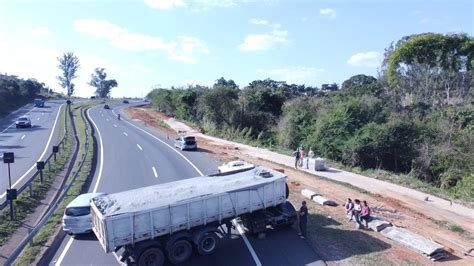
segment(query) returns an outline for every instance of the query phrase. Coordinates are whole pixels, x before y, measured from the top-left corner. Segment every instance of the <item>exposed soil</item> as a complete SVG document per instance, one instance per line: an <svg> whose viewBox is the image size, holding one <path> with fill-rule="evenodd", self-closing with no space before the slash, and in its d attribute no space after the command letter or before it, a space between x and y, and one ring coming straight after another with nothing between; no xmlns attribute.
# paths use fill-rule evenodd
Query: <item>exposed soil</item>
<svg viewBox="0 0 474 266"><path fill-rule="evenodd" d="M328 264L358 264L379 265L434 264L428 258L386 238L382 234L367 230L355 229L354 223L347 221L342 206L347 198L367 200L371 206L374 214L387 220L398 226L406 228L443 245L450 254L450 259L440 262L447 265L474 265L474 251L470 256L463 253L474 247L474 228L465 228L465 232L461 234L449 230L446 222L435 220L416 210L413 204L377 194L363 193L359 191L323 178L267 161L251 157L244 151L232 146L203 139L198 137L200 147L211 152L221 161L227 161L240 159L274 169L283 169L288 176L289 185L291 193L290 200L295 206L299 206L303 198L299 192L304 188L309 188L338 203L339 207L320 206L315 203L308 203L310 215L308 224L309 242ZM161 126L159 120L168 118L161 114L141 108L132 109L128 110L132 118L142 120L165 131L169 134L177 134L174 130Z"/></svg>

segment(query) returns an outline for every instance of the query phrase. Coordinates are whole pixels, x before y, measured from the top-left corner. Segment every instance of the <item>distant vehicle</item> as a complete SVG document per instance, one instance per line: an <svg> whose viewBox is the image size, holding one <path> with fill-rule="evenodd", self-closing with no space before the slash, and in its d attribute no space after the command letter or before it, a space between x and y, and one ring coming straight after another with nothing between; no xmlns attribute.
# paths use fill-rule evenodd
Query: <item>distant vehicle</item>
<svg viewBox="0 0 474 266"><path fill-rule="evenodd" d="M90 206L90 202L93 198L106 195L106 193L85 193L87 194L82 194L77 197L71 202L67 205L62 219L62 223L63 231L71 235L89 233L92 231L91 225Z"/></svg>
<svg viewBox="0 0 474 266"><path fill-rule="evenodd" d="M255 165L241 160L237 160L235 161L231 161L222 165L218 167L218 173L224 173L234 171L247 169L251 169L255 167Z"/></svg>
<svg viewBox="0 0 474 266"><path fill-rule="evenodd" d="M96 99L96 96L91 96L90 99Z"/></svg>
<svg viewBox="0 0 474 266"><path fill-rule="evenodd" d="M105 104L104 107L104 109L110 109L109 105L107 104Z"/></svg>
<svg viewBox="0 0 474 266"><path fill-rule="evenodd" d="M34 103L35 107L44 107L45 102L44 101L43 99L37 98L35 100L34 98Z"/></svg>
<svg viewBox="0 0 474 266"><path fill-rule="evenodd" d="M123 100L124 105L125 104L128 104L130 102L127 100Z"/></svg>
<svg viewBox="0 0 474 266"><path fill-rule="evenodd" d="M203 256L211 255L219 250L219 243L223 238L231 236L232 223L250 234L257 234L265 232L269 226L273 228L291 226L297 219L295 208L288 200L287 175L277 171L259 167L239 173L202 176L95 197L91 202L91 216L92 230L106 253L115 252L122 262L134 262L134 265L164 265L174 264L187 265L186 262L195 252Z"/></svg>
<svg viewBox="0 0 474 266"><path fill-rule="evenodd" d="M27 127L27 128L32 126L30 118L26 116L22 116L18 118L18 120L14 123L16 124L16 128L22 128Z"/></svg>
<svg viewBox="0 0 474 266"><path fill-rule="evenodd" d="M179 136L175 141L175 147L180 149L183 150L197 150L197 144L196 140L194 136Z"/></svg>

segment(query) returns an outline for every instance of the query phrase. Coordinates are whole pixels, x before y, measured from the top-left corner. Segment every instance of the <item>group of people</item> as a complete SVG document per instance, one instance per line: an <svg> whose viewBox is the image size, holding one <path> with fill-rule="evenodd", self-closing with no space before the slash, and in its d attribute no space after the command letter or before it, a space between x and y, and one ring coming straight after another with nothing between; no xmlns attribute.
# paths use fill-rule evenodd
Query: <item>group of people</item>
<svg viewBox="0 0 474 266"><path fill-rule="evenodd" d="M349 217L349 221L355 220L359 225L362 225L362 222L365 222L365 227L368 227L368 222L370 221L371 211L370 207L368 205L367 201L363 200L362 203L359 199L355 199L353 202L350 198L348 198L344 206L345 207L346 215Z"/></svg>
<svg viewBox="0 0 474 266"><path fill-rule="evenodd" d="M299 168L298 167L298 166L302 167L303 166L303 162L305 158L305 154L306 155L304 150L303 147L300 147L293 151L293 155L295 156L295 169ZM315 156L315 154L311 147L310 146L306 159L309 158L314 158Z"/></svg>

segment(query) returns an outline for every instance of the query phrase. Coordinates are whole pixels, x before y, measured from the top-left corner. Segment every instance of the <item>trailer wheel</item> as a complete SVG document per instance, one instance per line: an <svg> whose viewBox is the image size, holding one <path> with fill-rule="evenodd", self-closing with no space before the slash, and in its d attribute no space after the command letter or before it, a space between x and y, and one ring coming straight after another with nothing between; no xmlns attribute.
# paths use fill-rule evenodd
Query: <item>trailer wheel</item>
<svg viewBox="0 0 474 266"><path fill-rule="evenodd" d="M163 253L160 248L156 247L150 247L142 252L139 257L137 263L138 266L162 266L164 263L165 258Z"/></svg>
<svg viewBox="0 0 474 266"><path fill-rule="evenodd" d="M192 246L190 242L188 240L184 239L180 239L173 243L168 250L168 258L173 264L177 264L185 262L192 254Z"/></svg>
<svg viewBox="0 0 474 266"><path fill-rule="evenodd" d="M210 232L205 234L198 240L197 245L197 250L200 255L209 255L215 252L217 249L219 243L219 239L215 233L214 232Z"/></svg>

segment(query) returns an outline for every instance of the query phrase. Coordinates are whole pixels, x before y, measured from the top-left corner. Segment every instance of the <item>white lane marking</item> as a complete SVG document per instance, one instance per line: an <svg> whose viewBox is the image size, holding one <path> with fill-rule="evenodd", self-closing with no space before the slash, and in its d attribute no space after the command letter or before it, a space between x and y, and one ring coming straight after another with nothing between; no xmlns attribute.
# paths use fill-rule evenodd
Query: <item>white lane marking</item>
<svg viewBox="0 0 474 266"><path fill-rule="evenodd" d="M107 121L109 121L108 117L106 120Z"/></svg>
<svg viewBox="0 0 474 266"><path fill-rule="evenodd" d="M117 127L117 125L115 124L112 125L115 127Z"/></svg>
<svg viewBox="0 0 474 266"><path fill-rule="evenodd" d="M13 123L6 128L2 131L0 133L1 134L8 130L8 129L16 124L16 122ZM35 107L26 113L24 115L28 114L37 108Z"/></svg>
<svg viewBox="0 0 474 266"><path fill-rule="evenodd" d="M148 135L157 140L163 144L167 146L172 150L174 151L179 155L186 161L202 176L204 175L189 159L175 149L171 146L157 137L147 131L140 128L131 123L126 120L122 120L125 122L136 128L141 131Z"/></svg>
<svg viewBox="0 0 474 266"><path fill-rule="evenodd" d="M102 117L105 115L101 114Z"/></svg>
<svg viewBox="0 0 474 266"><path fill-rule="evenodd" d="M235 219L231 221L237 229L239 233L242 237L253 258L257 266L262 266L262 265L255 251L248 240L244 232L244 231L240 225L240 224L237 223Z"/></svg>
<svg viewBox="0 0 474 266"><path fill-rule="evenodd" d="M142 150L144 149L138 144L136 144L139 149Z"/></svg>
<svg viewBox="0 0 474 266"><path fill-rule="evenodd" d="M61 265L62 262L66 254L67 253L63 251L65 251L67 251L70 247L73 241L73 237L70 237L64 249L60 256L55 264L57 266Z"/></svg>
<svg viewBox="0 0 474 266"><path fill-rule="evenodd" d="M96 192L102 176L103 167L104 159L103 161L104 155L103 143L100 131L97 126L96 124L90 115L90 109L87 110L87 115L90 119L92 123L97 131L99 139L100 145L100 159L99 170L96 183L94 187L93 192L94 193ZM60 266L70 247L74 239L71 236L65 247L61 253L56 263L55 264L56 266Z"/></svg>
<svg viewBox="0 0 474 266"><path fill-rule="evenodd" d="M37 120L40 120L40 117L38 117Z"/></svg>
<svg viewBox="0 0 474 266"><path fill-rule="evenodd" d="M122 133L126 136L127 136L129 135L125 132Z"/></svg>
<svg viewBox="0 0 474 266"><path fill-rule="evenodd" d="M27 135L23 135L21 138L22 141L26 136Z"/></svg>
<svg viewBox="0 0 474 266"><path fill-rule="evenodd" d="M61 113L61 109L64 104L61 104L59 108L58 107L58 112L53 125L52 128L50 135L44 150L43 152L38 159L38 161L41 161L42 157L43 158L47 151L49 147L51 141L54 134L59 115ZM21 182L29 173L35 169L36 169L36 161L27 171L27 172L20 177L12 186L13 187L17 186L19 182ZM0 195L0 199L4 197L5 197L6 193L5 191L4 193Z"/></svg>
<svg viewBox="0 0 474 266"><path fill-rule="evenodd" d="M155 178L158 178L158 175L156 170L155 167L152 167L152 168Z"/></svg>

